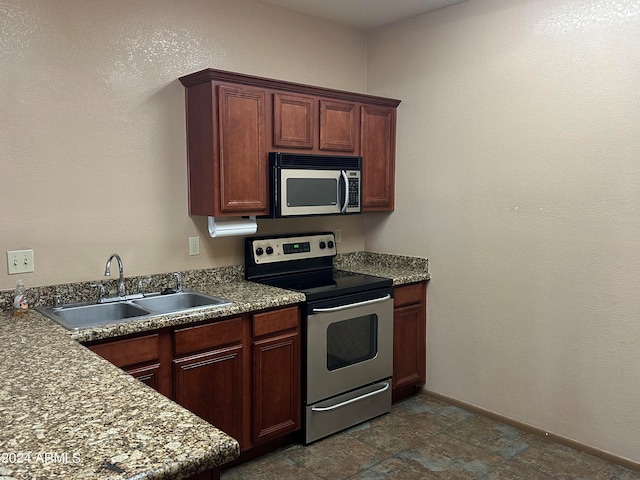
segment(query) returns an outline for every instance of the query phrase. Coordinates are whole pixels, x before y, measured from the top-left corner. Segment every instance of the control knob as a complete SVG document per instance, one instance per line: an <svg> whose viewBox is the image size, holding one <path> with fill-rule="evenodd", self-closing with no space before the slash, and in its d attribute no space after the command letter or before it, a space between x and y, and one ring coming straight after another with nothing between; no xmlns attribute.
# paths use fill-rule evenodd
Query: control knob
<svg viewBox="0 0 640 480"><path fill-rule="evenodd" d="M333 249L334 247L334 242L331 240L329 240L328 243L328 247L329 249Z"/></svg>
<svg viewBox="0 0 640 480"><path fill-rule="evenodd" d="M326 246L325 242L324 241L320 241L319 245L320 249L324 249Z"/></svg>
<svg viewBox="0 0 640 480"><path fill-rule="evenodd" d="M274 251L272 247L271 246L267 246L266 251L267 254L269 255L273 254Z"/></svg>
<svg viewBox="0 0 640 480"><path fill-rule="evenodd" d="M264 251L262 247L258 247L255 252L257 256L261 256L264 252Z"/></svg>

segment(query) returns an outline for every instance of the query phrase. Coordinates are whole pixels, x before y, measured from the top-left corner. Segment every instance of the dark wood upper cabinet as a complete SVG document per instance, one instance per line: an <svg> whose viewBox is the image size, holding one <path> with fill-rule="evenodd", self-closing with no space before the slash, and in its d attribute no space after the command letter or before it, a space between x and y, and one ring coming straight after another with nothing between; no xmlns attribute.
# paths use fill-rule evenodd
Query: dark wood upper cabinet
<svg viewBox="0 0 640 480"><path fill-rule="evenodd" d="M266 113L267 93L263 90L240 86L218 85L219 119L219 130L220 148L219 152L220 206L218 214L246 214L267 212L268 206L268 159L266 125Z"/></svg>
<svg viewBox="0 0 640 480"><path fill-rule="evenodd" d="M317 103L312 97L278 93L273 93L274 112L273 117L273 143L274 147L292 148L301 149L313 149L314 145L314 128L316 124L317 111Z"/></svg>
<svg viewBox="0 0 640 480"><path fill-rule="evenodd" d="M210 82L196 85L186 88L187 146L189 195L189 215L222 216L260 215L268 212L268 144L266 119L267 111L267 91L255 88Z"/></svg>
<svg viewBox="0 0 640 480"><path fill-rule="evenodd" d="M194 215L239 216L267 214L269 210L268 151L302 151L309 153L363 155L363 211L394 210L395 141L396 109L401 101L392 99L210 69L206 69L180 78L185 89L189 194L189 214Z"/></svg>
<svg viewBox="0 0 640 480"><path fill-rule="evenodd" d="M396 109L374 105L361 105L361 154L363 158L363 210L367 211L388 210L394 210L395 157Z"/></svg>
<svg viewBox="0 0 640 480"><path fill-rule="evenodd" d="M352 154L358 154L358 141L359 119L356 104L326 100L320 100L320 150L327 151L348 152Z"/></svg>

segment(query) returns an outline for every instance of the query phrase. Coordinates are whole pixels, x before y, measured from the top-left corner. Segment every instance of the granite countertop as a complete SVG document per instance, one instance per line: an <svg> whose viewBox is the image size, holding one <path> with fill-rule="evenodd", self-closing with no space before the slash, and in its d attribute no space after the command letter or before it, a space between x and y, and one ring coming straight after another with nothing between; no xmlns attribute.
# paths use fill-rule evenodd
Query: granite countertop
<svg viewBox="0 0 640 480"><path fill-rule="evenodd" d="M204 309L190 315L169 315L76 332L69 331L34 310L18 318L5 311L0 313L0 370L3 380L0 384L0 476L0 480L19 479L181 479L232 460L240 454L237 441L82 346L79 342L119 336L141 331L296 303L304 299L304 295L243 281L237 280L210 284L206 292L226 297L235 303L219 309Z"/></svg>
<svg viewBox="0 0 640 480"><path fill-rule="evenodd" d="M303 302L305 298L303 294L254 283L238 279L199 285L194 289L207 294L222 297L232 302L231 304L218 307L204 308L189 312L178 314L159 315L102 327L94 327L71 332L69 334L73 339L79 342L86 342L115 337L167 327L177 326L189 323L218 318L223 318L248 312L295 304Z"/></svg>
<svg viewBox="0 0 640 480"><path fill-rule="evenodd" d="M181 272L186 287L229 299L233 304L184 314L163 315L97 328L69 331L32 309L28 314L14 319L6 310L11 291L0 292L0 336L0 426L0 480L19 479L181 479L224 463L239 455L239 445L235 440L95 354L79 343L127 335L140 332L304 302L304 294L244 281L241 266L213 270ZM420 258L364 252L336 256L334 268L392 278L395 285L429 280L428 261ZM36 288L27 291L35 306L47 306L54 293L66 302L85 300L94 294L89 282ZM166 275L146 277L150 292L166 283ZM127 290L133 292L138 279L127 279Z"/></svg>
<svg viewBox="0 0 640 480"><path fill-rule="evenodd" d="M429 261L425 258L385 253L367 252L354 252L345 254L339 255L334 259L334 268L343 270L389 278L393 279L393 285L398 286L406 284L430 280L431 276L429 272Z"/></svg>
<svg viewBox="0 0 640 480"><path fill-rule="evenodd" d="M239 446L235 440L104 360L72 339L67 332L35 311L16 318L7 313L0 314L0 415L2 427L0 431L0 479L180 479L231 460L239 454Z"/></svg>

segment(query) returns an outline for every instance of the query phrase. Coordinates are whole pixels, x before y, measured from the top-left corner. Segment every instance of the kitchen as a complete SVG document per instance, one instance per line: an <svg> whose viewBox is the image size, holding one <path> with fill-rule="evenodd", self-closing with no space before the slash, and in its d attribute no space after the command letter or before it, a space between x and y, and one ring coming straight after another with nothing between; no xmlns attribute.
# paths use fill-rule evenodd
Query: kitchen
<svg viewBox="0 0 640 480"><path fill-rule="evenodd" d="M429 258L434 281L429 285L427 390L492 411L633 462L639 462L638 398L637 313L639 202L634 180L637 176L638 129L638 6L632 1L469 1L367 32L255 1L217 1L188 3L167 1L150 3L2 2L3 109L0 147L5 168L2 196L1 250L34 249L35 272L24 276L27 287L101 279L107 256L118 251L130 276L243 264L244 246L240 238L210 239L206 217L188 217L185 157L184 88L177 78L205 67L400 99L397 129L395 211L344 218L258 220L259 235L341 229L341 252L380 251ZM0 289L13 289L16 277L0 271ZM200 237L200 255L189 255L188 237Z"/></svg>

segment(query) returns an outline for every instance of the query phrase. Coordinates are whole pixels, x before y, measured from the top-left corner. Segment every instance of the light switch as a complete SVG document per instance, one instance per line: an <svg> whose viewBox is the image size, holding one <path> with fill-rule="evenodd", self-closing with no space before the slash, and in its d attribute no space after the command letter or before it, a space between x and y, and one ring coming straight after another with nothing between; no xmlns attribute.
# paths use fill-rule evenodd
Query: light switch
<svg viewBox="0 0 640 480"><path fill-rule="evenodd" d="M16 250L14 251L7 251L8 274L14 274L34 272L34 254L33 250Z"/></svg>

